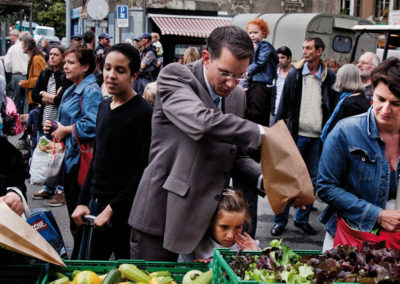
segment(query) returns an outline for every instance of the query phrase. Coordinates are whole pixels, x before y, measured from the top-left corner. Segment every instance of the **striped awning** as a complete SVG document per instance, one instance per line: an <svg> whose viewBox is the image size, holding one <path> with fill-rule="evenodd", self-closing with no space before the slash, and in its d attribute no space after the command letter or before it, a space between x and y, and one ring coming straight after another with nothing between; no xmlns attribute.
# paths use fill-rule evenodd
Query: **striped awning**
<svg viewBox="0 0 400 284"><path fill-rule="evenodd" d="M230 25L232 18L217 17L181 16L171 15L149 14L149 18L152 18L157 25L160 29L162 35L177 35L181 36L194 37L207 38L212 31L217 27Z"/></svg>

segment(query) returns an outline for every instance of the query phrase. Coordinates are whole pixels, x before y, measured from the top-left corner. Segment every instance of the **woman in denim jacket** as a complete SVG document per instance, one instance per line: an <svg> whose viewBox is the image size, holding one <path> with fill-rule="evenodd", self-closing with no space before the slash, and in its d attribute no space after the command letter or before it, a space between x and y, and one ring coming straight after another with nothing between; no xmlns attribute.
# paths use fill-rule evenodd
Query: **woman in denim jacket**
<svg viewBox="0 0 400 284"><path fill-rule="evenodd" d="M64 52L65 61L64 70L67 79L71 80L74 84L66 90L62 98L58 113L58 120L56 129L53 129L51 121L47 120L44 123L44 129L45 133L49 133L58 141L63 141L66 148L64 162L64 189L68 212L70 217L76 206L80 188L77 182L79 169L80 149L74 137L73 130L74 124L79 141L83 143L94 140L96 127L96 118L99 105L104 98L94 76L93 72L95 68L95 59L93 50L81 47L75 47ZM73 259L77 256L80 240L80 233L77 232L75 223L71 221L71 230L74 237L74 250L71 257Z"/></svg>
<svg viewBox="0 0 400 284"><path fill-rule="evenodd" d="M366 113L348 118L339 122L328 136L323 148L323 152L320 160L317 187L318 196L328 205L319 218L327 230L323 250L331 248L336 231L336 217L341 218L352 227L359 230L368 232L377 227L392 231L400 231L400 210L395 210L394 206L399 178L400 165L399 161L400 153L400 59L391 57L373 70L372 75L372 84L374 88L373 105Z"/></svg>

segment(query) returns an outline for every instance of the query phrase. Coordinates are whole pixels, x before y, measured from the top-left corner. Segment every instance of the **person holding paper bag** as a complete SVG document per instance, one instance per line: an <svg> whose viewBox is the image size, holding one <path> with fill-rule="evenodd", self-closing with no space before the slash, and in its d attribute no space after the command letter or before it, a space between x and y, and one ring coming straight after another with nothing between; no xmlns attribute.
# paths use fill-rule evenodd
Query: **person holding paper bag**
<svg viewBox="0 0 400 284"><path fill-rule="evenodd" d="M192 253L206 232L219 203L224 186L228 184L232 175L249 183L251 188L261 188L261 170L259 165L245 154L245 148L257 149L261 143L261 135L269 129L243 119L245 108L245 92L238 85L239 80L243 78L254 52L252 42L246 31L234 26L218 27L211 33L201 59L191 64L185 65L172 63L163 68L157 80L157 92L152 121L152 137L150 149L149 164L145 170L137 191L129 218L129 225L133 228L130 246L132 259L176 261L179 254Z"/></svg>
<svg viewBox="0 0 400 284"><path fill-rule="evenodd" d="M332 248L335 235L340 233L337 221L347 223L350 227L362 232L370 232L376 229L381 229L381 233L397 234L400 230L400 208L394 206L394 200L400 199L397 193L399 181L400 159L400 60L392 56L372 71L372 84L374 88L373 99L373 105L366 113L348 118L339 122L328 136L324 145L319 167L319 173L317 181L317 194L328 206L319 217L320 221L324 224L327 231L324 243L324 250ZM396 241L400 243L400 238Z"/></svg>

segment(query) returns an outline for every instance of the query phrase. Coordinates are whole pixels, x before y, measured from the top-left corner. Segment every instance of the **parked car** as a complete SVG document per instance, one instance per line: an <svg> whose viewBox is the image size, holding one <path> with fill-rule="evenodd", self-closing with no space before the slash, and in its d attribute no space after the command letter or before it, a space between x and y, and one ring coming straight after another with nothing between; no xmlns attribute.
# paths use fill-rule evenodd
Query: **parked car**
<svg viewBox="0 0 400 284"><path fill-rule="evenodd" d="M44 36L55 36L55 30L53 27L41 26L37 26L33 32L34 38L34 39L38 45L39 40Z"/></svg>

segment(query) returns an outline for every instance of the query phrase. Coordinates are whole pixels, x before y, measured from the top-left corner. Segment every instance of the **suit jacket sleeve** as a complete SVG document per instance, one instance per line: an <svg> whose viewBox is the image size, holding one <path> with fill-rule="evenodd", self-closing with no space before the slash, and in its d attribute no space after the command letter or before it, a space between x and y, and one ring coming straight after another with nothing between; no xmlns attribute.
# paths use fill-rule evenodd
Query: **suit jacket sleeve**
<svg viewBox="0 0 400 284"><path fill-rule="evenodd" d="M199 81L188 68L183 65L175 64L171 64L162 69L157 82L158 92L164 113L173 124L195 141L206 138L231 144L243 145L253 149L257 149L260 137L259 127L254 123L246 120L229 113L225 114L220 111L207 107L203 101L205 98L200 98L202 92L203 96L206 91L199 89ZM208 92L204 95L208 96Z"/></svg>

